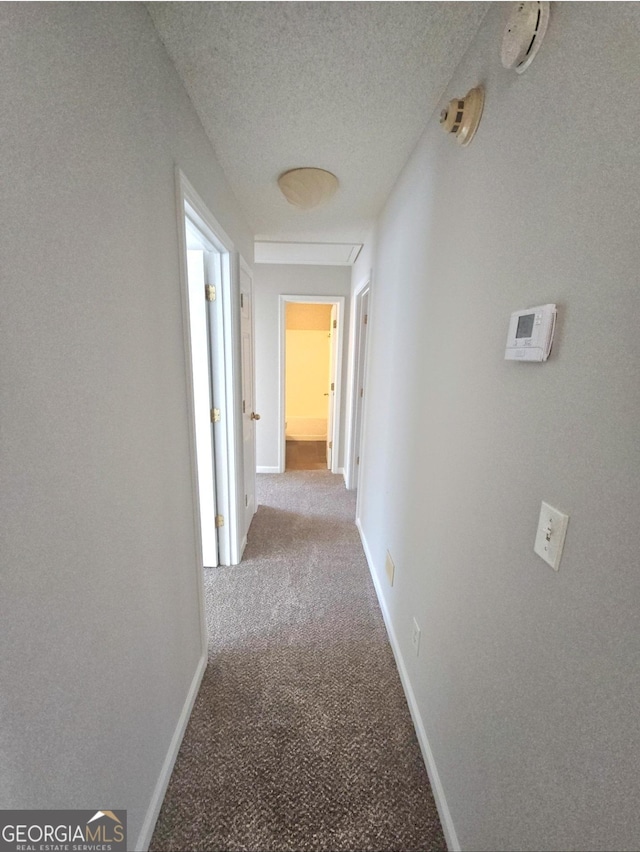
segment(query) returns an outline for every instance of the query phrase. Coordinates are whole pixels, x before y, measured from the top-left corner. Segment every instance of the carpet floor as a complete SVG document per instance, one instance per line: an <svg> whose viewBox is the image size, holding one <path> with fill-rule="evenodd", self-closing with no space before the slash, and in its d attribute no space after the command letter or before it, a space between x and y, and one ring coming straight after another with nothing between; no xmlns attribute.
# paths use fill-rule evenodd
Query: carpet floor
<svg viewBox="0 0 640 852"><path fill-rule="evenodd" d="M324 471L293 472L280 475L258 475L258 506L241 566L204 570L209 638L209 661L164 800L150 847L151 851L176 850L271 852L340 852L403 852L446 849L440 822L354 520L356 495L346 491L342 477Z"/></svg>

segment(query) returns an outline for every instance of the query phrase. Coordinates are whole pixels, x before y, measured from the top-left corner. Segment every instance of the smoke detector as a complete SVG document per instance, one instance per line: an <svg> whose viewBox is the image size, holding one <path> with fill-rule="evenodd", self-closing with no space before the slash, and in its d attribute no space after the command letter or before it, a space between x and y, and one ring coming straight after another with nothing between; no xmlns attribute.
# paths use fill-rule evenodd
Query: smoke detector
<svg viewBox="0 0 640 852"><path fill-rule="evenodd" d="M502 64L506 68L513 69L521 75L532 62L540 47L547 29L550 11L550 2L520 2L515 5L508 18L504 32L501 53Z"/></svg>
<svg viewBox="0 0 640 852"><path fill-rule="evenodd" d="M481 85L470 90L464 98L454 98L441 113L440 122L445 132L455 134L457 141L464 147L470 143L477 129L482 115L484 103L484 90Z"/></svg>

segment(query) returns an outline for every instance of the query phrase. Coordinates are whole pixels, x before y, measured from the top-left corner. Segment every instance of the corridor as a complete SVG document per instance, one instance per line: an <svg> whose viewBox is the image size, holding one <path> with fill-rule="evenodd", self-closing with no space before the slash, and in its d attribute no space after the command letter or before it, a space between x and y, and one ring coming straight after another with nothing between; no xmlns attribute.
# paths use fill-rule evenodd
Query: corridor
<svg viewBox="0 0 640 852"><path fill-rule="evenodd" d="M258 477L259 508L252 525L244 560L239 566L206 570L205 581L209 645L208 664L150 845L152 850L352 850L434 850L446 847L423 762L355 524L355 493L346 491L342 477L319 471L299 471Z"/></svg>

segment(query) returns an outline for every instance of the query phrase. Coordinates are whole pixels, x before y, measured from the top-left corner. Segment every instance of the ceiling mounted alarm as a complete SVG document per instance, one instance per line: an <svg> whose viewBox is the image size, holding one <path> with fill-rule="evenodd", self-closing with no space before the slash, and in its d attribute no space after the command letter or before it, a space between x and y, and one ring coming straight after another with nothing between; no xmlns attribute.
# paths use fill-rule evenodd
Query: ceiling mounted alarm
<svg viewBox="0 0 640 852"><path fill-rule="evenodd" d="M541 45L548 26L550 2L520 2L515 5L508 18L504 33L501 52L502 65L506 68L513 69L518 73L523 73L531 64Z"/></svg>
<svg viewBox="0 0 640 852"><path fill-rule="evenodd" d="M447 107L441 111L440 122L445 132L455 134L457 141L464 147L470 143L477 129L482 115L484 103L484 90L481 85L470 90L464 98L456 98L450 101Z"/></svg>

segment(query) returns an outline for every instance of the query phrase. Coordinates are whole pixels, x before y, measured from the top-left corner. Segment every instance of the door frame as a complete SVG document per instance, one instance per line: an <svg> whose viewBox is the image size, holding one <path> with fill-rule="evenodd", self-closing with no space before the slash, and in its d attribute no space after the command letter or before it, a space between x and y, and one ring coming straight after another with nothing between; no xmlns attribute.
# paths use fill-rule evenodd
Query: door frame
<svg viewBox="0 0 640 852"><path fill-rule="evenodd" d="M347 448L345 460L345 485L348 490L358 489L360 467L357 463L358 455L362 455L362 440L364 404L358 405L359 389L365 386L367 361L368 342L369 336L368 332L371 312L371 275L368 275L354 290L352 301L352 322L350 332L350 352L348 422L347 439ZM363 336L365 295L368 297L367 318L367 334Z"/></svg>
<svg viewBox="0 0 640 852"><path fill-rule="evenodd" d="M239 261L239 270L245 273L251 281L251 329L252 349L251 353L252 365L252 401L255 409L256 403L255 353L255 307L253 283L254 276L253 271L241 255ZM256 439L256 421L252 420L252 433L254 469L252 473L253 493L254 504L253 509L253 515L258 510L257 496ZM246 546L251 519L242 532L241 550ZM247 465L244 455L244 420L241 418L243 449L243 465ZM245 493L246 481L246 469L244 469L244 476L242 486L242 493ZM242 298L242 292L241 281L239 280L240 297ZM241 398L244 397L244 385L241 390ZM246 521L246 510L242 517ZM242 304L239 309L242 313ZM244 410L241 417L245 416Z"/></svg>
<svg viewBox="0 0 640 852"><path fill-rule="evenodd" d="M224 515L224 526L218 529L219 565L235 565L241 560L240 536L239 483L243 475L241 447L241 419L238 415L241 407L239 322L239 288L238 281L239 257L231 240L181 170L176 166L176 187L180 264L180 286L183 315L183 331L187 380L187 403L189 423L190 452L198 582L204 634L206 638L206 622L204 616L204 585L202 551L200 535L200 507L195 436L195 420L188 294L187 245L185 222L187 216L195 226L220 253L222 274L216 301L219 306L216 319L218 338L218 344L214 359L215 375L210 377L219 391L219 396L215 401L223 413L216 436L215 459L217 513Z"/></svg>
<svg viewBox="0 0 640 852"><path fill-rule="evenodd" d="M336 305L338 338L337 353L334 366L334 374L331 378L335 386L333 423L331 424L332 458L331 473L343 473L339 465L341 412L343 347L344 336L345 296L297 295L280 295L279 324L280 328L279 339L280 358L279 383L279 472L284 474L286 466L286 437L285 433L286 413L285 407L286 367L286 303L327 304Z"/></svg>

